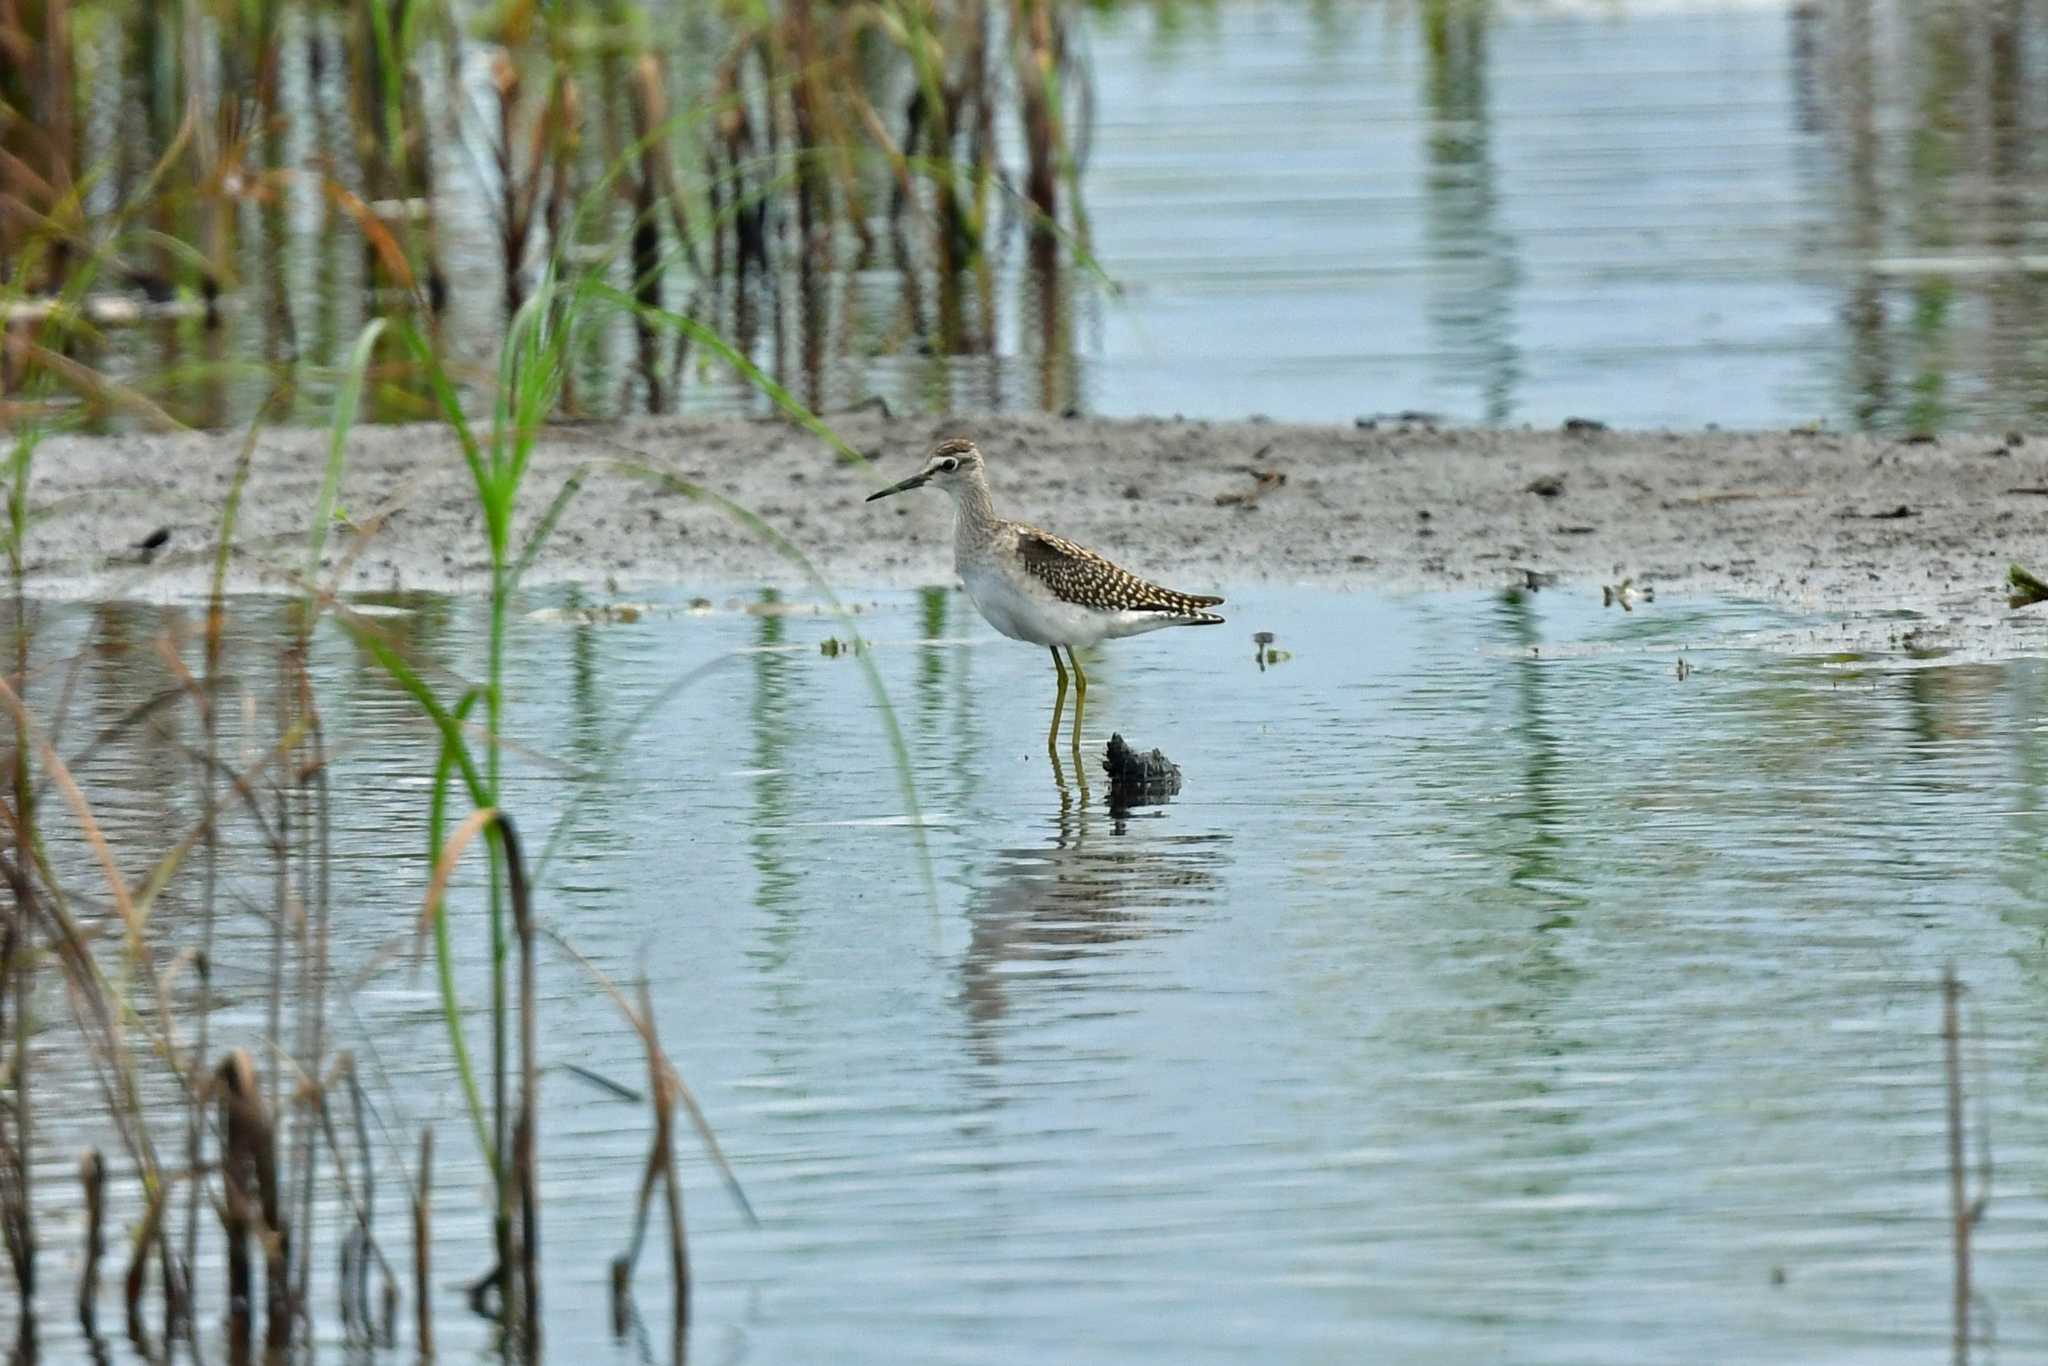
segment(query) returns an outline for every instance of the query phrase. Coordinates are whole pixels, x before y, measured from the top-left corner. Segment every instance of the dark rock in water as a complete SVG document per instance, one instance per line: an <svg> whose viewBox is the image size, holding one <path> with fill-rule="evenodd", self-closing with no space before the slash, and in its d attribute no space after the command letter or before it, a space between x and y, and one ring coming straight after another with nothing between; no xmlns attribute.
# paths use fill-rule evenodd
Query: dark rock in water
<svg viewBox="0 0 2048 1366"><path fill-rule="evenodd" d="M1112 735L1103 764L1111 783L1110 801L1113 808L1161 803L1179 793L1182 771L1157 748L1146 754L1133 750L1118 732Z"/></svg>

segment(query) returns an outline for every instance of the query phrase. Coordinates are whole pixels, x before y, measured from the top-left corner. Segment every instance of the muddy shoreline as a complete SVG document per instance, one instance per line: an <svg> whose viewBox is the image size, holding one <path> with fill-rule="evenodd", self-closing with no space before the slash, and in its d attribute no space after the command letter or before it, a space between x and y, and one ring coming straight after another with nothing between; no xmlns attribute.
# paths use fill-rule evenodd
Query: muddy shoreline
<svg viewBox="0 0 2048 1366"><path fill-rule="evenodd" d="M1547 575L1564 591L1591 591L1624 578L1655 585L1660 600L1703 592L1847 614L1909 611L1991 653L2025 653L2039 637L2032 616L2005 608L2003 575L2013 559L2048 571L2048 434L1951 435L1925 442L1826 432L1696 433L1455 429L1398 421L1356 427L1019 417L889 419L856 414L833 424L876 468L839 460L815 437L778 421L659 419L549 429L535 450L515 545L569 477L583 470L583 486L532 569L529 583L585 582L603 594L649 587L804 582L803 571L725 512L612 465L639 459L725 496L777 528L832 583L853 591L950 581L950 512L941 497L915 495L866 506L864 494L908 472L936 435L969 434L985 447L1001 510L1097 547L1134 570L1192 592L1277 583L1343 588L1488 589ZM36 455L29 562L34 593L59 597L176 597L202 593L241 435L224 433L50 438ZM352 522L330 536L325 562L349 590L477 591L488 575L481 523L458 450L444 427L356 428L339 501ZM328 433L309 428L263 435L241 505L232 586L239 591L288 591L306 558L308 525L324 472ZM162 528L170 537L153 555L131 548Z"/></svg>

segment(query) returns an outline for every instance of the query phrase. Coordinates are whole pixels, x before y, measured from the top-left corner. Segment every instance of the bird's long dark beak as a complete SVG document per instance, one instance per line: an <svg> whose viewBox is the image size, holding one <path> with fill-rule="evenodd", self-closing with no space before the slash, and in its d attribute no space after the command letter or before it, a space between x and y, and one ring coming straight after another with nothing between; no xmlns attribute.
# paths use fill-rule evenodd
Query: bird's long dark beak
<svg viewBox="0 0 2048 1366"><path fill-rule="evenodd" d="M884 489L870 495L864 501L871 502L887 496L920 487L928 481L929 475L921 472Z"/></svg>

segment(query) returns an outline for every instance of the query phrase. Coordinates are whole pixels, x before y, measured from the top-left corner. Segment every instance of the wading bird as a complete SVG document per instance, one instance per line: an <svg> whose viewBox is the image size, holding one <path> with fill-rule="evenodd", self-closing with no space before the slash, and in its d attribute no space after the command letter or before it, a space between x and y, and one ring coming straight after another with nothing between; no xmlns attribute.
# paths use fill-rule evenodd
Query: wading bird
<svg viewBox="0 0 2048 1366"><path fill-rule="evenodd" d="M1057 692L1047 748L1055 754L1069 676L1058 651L1064 646L1072 664L1075 692L1073 750L1079 755L1087 679L1075 650L1101 641L1171 626L1222 624L1223 618L1203 610L1224 602L1221 597L1184 594L1147 582L1078 544L1026 524L999 519L993 505L983 456L972 441L955 437L934 445L918 473L868 497L868 501L929 485L943 490L956 504L955 564L970 597L984 618L1003 636L1048 647L1057 673Z"/></svg>

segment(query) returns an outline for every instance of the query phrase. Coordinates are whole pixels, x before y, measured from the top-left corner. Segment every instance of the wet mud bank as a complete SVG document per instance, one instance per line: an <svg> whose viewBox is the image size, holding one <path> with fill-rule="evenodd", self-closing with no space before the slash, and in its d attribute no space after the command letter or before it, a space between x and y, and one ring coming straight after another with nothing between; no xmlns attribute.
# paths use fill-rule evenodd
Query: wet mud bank
<svg viewBox="0 0 2048 1366"><path fill-rule="evenodd" d="M1654 587L1662 602L1691 592L1754 598L1809 611L1922 613L1928 631L1961 633L1997 653L2023 652L2047 636L2004 602L2007 564L2048 565L2048 436L2010 432L1915 441L1827 432L1627 432L1580 424L1556 431L1451 429L1398 421L1349 426L995 417L892 419L856 414L833 425L872 465L841 459L815 436L778 421L662 419L550 429L539 442L522 502L523 539L567 480L581 483L529 574L529 583L588 582L596 591L742 581L802 585L807 571L732 511L682 488L696 485L761 518L834 585L881 588L943 581L951 576L948 510L942 499L909 497L867 507L863 496L909 471L935 437L964 433L983 444L1002 511L1099 547L1134 570L1191 592L1260 582L1404 590L1536 584L1589 593L1624 579ZM30 559L35 590L55 596L175 596L203 591L242 436L225 433L52 438L37 454ZM481 521L457 447L444 427L356 428L324 571L348 590L475 591L488 581ZM233 588L288 591L305 562L308 526L325 469L327 433L313 429L271 432L258 441L238 518ZM650 479L634 465L658 467L673 483Z"/></svg>

